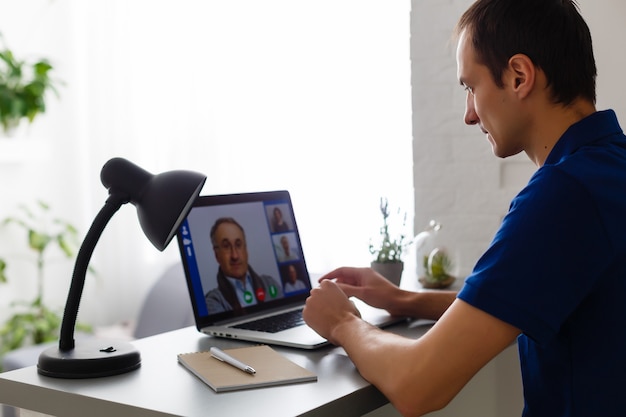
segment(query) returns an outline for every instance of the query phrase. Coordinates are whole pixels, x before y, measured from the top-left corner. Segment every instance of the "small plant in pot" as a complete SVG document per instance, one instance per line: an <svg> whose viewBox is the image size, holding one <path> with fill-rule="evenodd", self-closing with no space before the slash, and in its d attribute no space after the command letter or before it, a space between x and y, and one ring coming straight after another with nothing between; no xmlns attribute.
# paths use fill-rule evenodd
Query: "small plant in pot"
<svg viewBox="0 0 626 417"><path fill-rule="evenodd" d="M452 272L454 265L450 256L444 248L434 248L427 257L424 257L424 267L425 275L418 278L423 287L428 288L436 288L440 289L449 287L456 279Z"/></svg>
<svg viewBox="0 0 626 417"><path fill-rule="evenodd" d="M380 229L378 241L375 243L370 239L369 249L370 253L374 255L374 259L371 263L371 268L382 275L395 284L399 285L404 266L402 258L406 248L412 241L406 241L406 235L401 232L392 235L390 230L391 224L391 215L387 198L380 198L380 209L383 219L383 223ZM402 218L401 225L403 229L406 224L406 213L401 217L399 209L397 215Z"/></svg>

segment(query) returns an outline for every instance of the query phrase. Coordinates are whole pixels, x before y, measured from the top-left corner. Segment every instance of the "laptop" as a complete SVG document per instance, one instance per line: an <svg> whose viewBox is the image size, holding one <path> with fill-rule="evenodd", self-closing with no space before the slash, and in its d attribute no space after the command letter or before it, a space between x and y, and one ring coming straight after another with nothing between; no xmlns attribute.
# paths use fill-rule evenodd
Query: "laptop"
<svg viewBox="0 0 626 417"><path fill-rule="evenodd" d="M276 191L221 195L199 196L177 233L177 237L197 329L201 332L214 336L297 348L312 349L327 345L327 341L302 321L301 312L312 287L311 279L306 264L289 191ZM363 318L375 326L384 327L404 319L356 300Z"/></svg>

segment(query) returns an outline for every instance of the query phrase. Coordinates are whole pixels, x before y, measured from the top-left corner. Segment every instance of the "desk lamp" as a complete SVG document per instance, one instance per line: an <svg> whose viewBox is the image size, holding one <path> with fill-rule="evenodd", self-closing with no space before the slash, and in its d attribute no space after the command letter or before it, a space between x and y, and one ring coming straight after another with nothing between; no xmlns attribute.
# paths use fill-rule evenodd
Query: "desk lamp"
<svg viewBox="0 0 626 417"><path fill-rule="evenodd" d="M91 378L115 375L131 371L140 367L141 360L139 352L130 343L118 341L108 341L96 338L84 340L75 345L74 330L88 266L93 250L107 223L122 205L129 202L136 206L139 222L146 236L159 251L163 251L172 239L191 208L206 180L206 176L190 171L172 171L154 175L122 158L113 158L104 165L101 172L101 181L109 191L109 196L104 205L94 220L78 252L61 327L59 346L46 349L40 356L38 363L38 373L47 376L61 378Z"/></svg>

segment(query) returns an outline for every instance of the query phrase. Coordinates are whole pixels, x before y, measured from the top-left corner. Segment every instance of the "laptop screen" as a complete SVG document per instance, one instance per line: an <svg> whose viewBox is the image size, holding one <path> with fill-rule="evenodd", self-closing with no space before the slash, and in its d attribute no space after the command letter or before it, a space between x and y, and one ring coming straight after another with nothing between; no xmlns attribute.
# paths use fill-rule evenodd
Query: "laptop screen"
<svg viewBox="0 0 626 417"><path fill-rule="evenodd" d="M294 303L300 303L307 298L311 287L309 275L307 271L290 196L287 191L266 192L199 197L178 232L177 236L198 328L233 318L281 307Z"/></svg>

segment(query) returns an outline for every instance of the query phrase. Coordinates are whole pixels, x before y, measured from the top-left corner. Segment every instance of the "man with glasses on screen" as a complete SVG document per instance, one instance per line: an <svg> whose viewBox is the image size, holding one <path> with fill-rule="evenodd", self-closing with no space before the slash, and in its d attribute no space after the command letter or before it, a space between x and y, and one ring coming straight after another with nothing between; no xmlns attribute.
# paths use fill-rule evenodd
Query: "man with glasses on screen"
<svg viewBox="0 0 626 417"><path fill-rule="evenodd" d="M248 263L248 251L244 229L233 217L223 217L216 220L210 231L210 235L216 261L219 265L217 277L218 287L208 291L205 297L209 314L241 309L283 297L283 292L281 286L277 284L276 280L270 276L257 274Z"/></svg>

